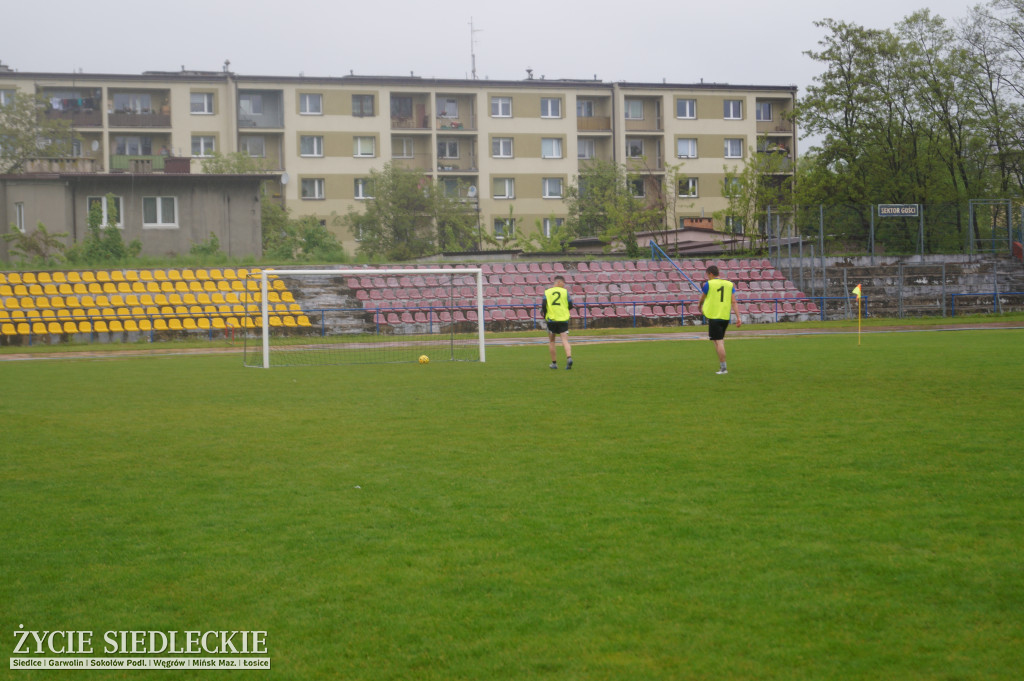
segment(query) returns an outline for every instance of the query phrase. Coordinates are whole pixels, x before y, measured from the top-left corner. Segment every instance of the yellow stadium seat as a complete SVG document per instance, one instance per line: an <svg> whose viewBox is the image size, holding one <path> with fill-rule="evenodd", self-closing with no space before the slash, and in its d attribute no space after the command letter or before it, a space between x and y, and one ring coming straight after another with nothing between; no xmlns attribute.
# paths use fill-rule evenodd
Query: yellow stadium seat
<svg viewBox="0 0 1024 681"><path fill-rule="evenodd" d="M218 290L217 283L211 280L204 280L202 283L202 290L208 292L213 292Z"/></svg>
<svg viewBox="0 0 1024 681"><path fill-rule="evenodd" d="M29 295L36 296L40 296L44 294L43 287L38 284L30 284L28 287L28 291Z"/></svg>
<svg viewBox="0 0 1024 681"><path fill-rule="evenodd" d="M125 331L134 332L138 331L139 329L134 319L129 319L124 321L124 327Z"/></svg>
<svg viewBox="0 0 1024 681"><path fill-rule="evenodd" d="M68 296L66 295L71 295L74 293L73 289L71 285L66 283L62 283L58 285L58 294Z"/></svg>
<svg viewBox="0 0 1024 681"><path fill-rule="evenodd" d="M129 294L124 297L124 304L132 307L140 305L140 301L139 297L133 294Z"/></svg>
<svg viewBox="0 0 1024 681"><path fill-rule="evenodd" d="M84 295L79 297L79 302L80 306L86 308L95 307L95 302L92 296L88 295Z"/></svg>
<svg viewBox="0 0 1024 681"><path fill-rule="evenodd" d="M182 320L182 325L185 330L196 330L197 328L196 320L190 317L186 317L186 318Z"/></svg>
<svg viewBox="0 0 1024 681"><path fill-rule="evenodd" d="M182 279L181 272L178 270L172 269L167 271L167 279L174 281L179 281Z"/></svg>
<svg viewBox="0 0 1024 681"><path fill-rule="evenodd" d="M32 272L26 272L22 274L22 281L26 284L32 284L37 283L36 275Z"/></svg>
<svg viewBox="0 0 1024 681"><path fill-rule="evenodd" d="M50 301L50 307L55 308L61 308L65 307L65 302L63 296L51 296Z"/></svg>
<svg viewBox="0 0 1024 681"><path fill-rule="evenodd" d="M110 294L117 293L117 286L112 282L104 282L102 285L102 289L104 293Z"/></svg>
<svg viewBox="0 0 1024 681"><path fill-rule="evenodd" d="M98 270L95 274L96 281L101 282L107 282L111 281L109 272L105 270Z"/></svg>
<svg viewBox="0 0 1024 681"><path fill-rule="evenodd" d="M122 270L114 270L110 272L110 277L111 281L118 282L125 281L125 279Z"/></svg>
<svg viewBox="0 0 1024 681"><path fill-rule="evenodd" d="M152 330L153 326L149 319L139 319L138 322L138 329L141 331L148 331Z"/></svg>
<svg viewBox="0 0 1024 681"><path fill-rule="evenodd" d="M53 282L51 276L49 272L40 272L36 274L37 278L37 282L41 284L45 284Z"/></svg>
<svg viewBox="0 0 1024 681"><path fill-rule="evenodd" d="M166 320L162 318L158 318L154 320L153 329L157 331L161 331L168 330L168 326Z"/></svg>
<svg viewBox="0 0 1024 681"><path fill-rule="evenodd" d="M270 315L268 321L271 327L278 327L284 325L280 317L276 315Z"/></svg>
<svg viewBox="0 0 1024 681"><path fill-rule="evenodd" d="M212 326L216 329L221 330L226 328L226 324L224 319L220 317L214 317L212 320Z"/></svg>
<svg viewBox="0 0 1024 681"><path fill-rule="evenodd" d="M209 330L211 327L210 319L206 317L201 317L196 320L196 324L200 330Z"/></svg>
<svg viewBox="0 0 1024 681"><path fill-rule="evenodd" d="M196 278L193 271L190 269L183 269L180 273L181 279L188 281L194 280Z"/></svg>
<svg viewBox="0 0 1024 681"><path fill-rule="evenodd" d="M17 284L13 286L13 294L16 296L28 296L28 289L26 285L22 284Z"/></svg>
<svg viewBox="0 0 1024 681"><path fill-rule="evenodd" d="M9 309L20 309L21 305L18 298L12 297L6 300L5 306Z"/></svg>
<svg viewBox="0 0 1024 681"><path fill-rule="evenodd" d="M147 283L139 281L133 281L131 284L131 291L135 293L142 293L147 291Z"/></svg>
<svg viewBox="0 0 1024 681"><path fill-rule="evenodd" d="M0 297L13 296L13 288L8 284L0 284Z"/></svg>
<svg viewBox="0 0 1024 681"><path fill-rule="evenodd" d="M209 275L206 269L197 269L194 273L195 278L199 280L205 280L209 278Z"/></svg>
<svg viewBox="0 0 1024 681"><path fill-rule="evenodd" d="M103 290L102 285L96 282L92 282L88 284L88 293L95 295L102 294Z"/></svg>
<svg viewBox="0 0 1024 681"><path fill-rule="evenodd" d="M154 275L151 270L139 270L139 279L144 282L153 281Z"/></svg>
<svg viewBox="0 0 1024 681"><path fill-rule="evenodd" d="M108 297L104 295L98 295L95 299L95 307L109 307L110 305Z"/></svg>
<svg viewBox="0 0 1024 681"><path fill-rule="evenodd" d="M117 319L114 319L109 322L109 332L123 332L124 328L121 321Z"/></svg>
<svg viewBox="0 0 1024 681"><path fill-rule="evenodd" d="M81 308L75 308L72 310L70 310L71 314L76 320L80 319L84 319L87 315L85 310Z"/></svg>
<svg viewBox="0 0 1024 681"><path fill-rule="evenodd" d="M43 335L47 334L47 327L45 322L33 322L31 328L33 334L39 335Z"/></svg>
<svg viewBox="0 0 1024 681"><path fill-rule="evenodd" d="M180 293L184 293L189 291L189 284L184 281L175 281L174 284L174 290Z"/></svg>
<svg viewBox="0 0 1024 681"><path fill-rule="evenodd" d="M125 304L122 296L118 294L113 294L108 297L109 305L113 307L117 307L122 306Z"/></svg>
<svg viewBox="0 0 1024 681"><path fill-rule="evenodd" d="M19 335L27 335L31 333L31 325L26 322L22 322L17 324L17 331Z"/></svg>
<svg viewBox="0 0 1024 681"><path fill-rule="evenodd" d="M224 280L220 280L216 282L216 287L218 291L227 292L232 290L231 282Z"/></svg>
<svg viewBox="0 0 1024 681"><path fill-rule="evenodd" d="M86 283L97 282L96 277L94 272L90 271L83 271L81 274L81 280Z"/></svg>
<svg viewBox="0 0 1024 681"><path fill-rule="evenodd" d="M19 273L15 272L12 272L7 274L7 280L9 284L19 284L23 283L22 279Z"/></svg>
<svg viewBox="0 0 1024 681"><path fill-rule="evenodd" d="M174 315L174 311L173 307L169 306L163 306L160 310L160 314L167 317Z"/></svg>
<svg viewBox="0 0 1024 681"><path fill-rule="evenodd" d="M121 293L128 293L133 290L131 282L122 281L117 283L116 290Z"/></svg>
<svg viewBox="0 0 1024 681"><path fill-rule="evenodd" d="M220 279L224 277L221 270L216 268L212 268L207 271L208 278L213 279Z"/></svg>
<svg viewBox="0 0 1024 681"><path fill-rule="evenodd" d="M145 288L146 292L151 293L157 293L162 289L158 283L153 281L145 282Z"/></svg>
<svg viewBox="0 0 1024 681"><path fill-rule="evenodd" d="M225 321L226 326L233 329L235 328L239 328L240 326L238 319L234 317L228 317Z"/></svg>
<svg viewBox="0 0 1024 681"><path fill-rule="evenodd" d="M211 300L210 295L206 293L200 293L196 295L196 299L199 304L210 304Z"/></svg>
<svg viewBox="0 0 1024 681"><path fill-rule="evenodd" d="M54 334L59 334L63 333L63 329L62 325L57 321L47 323L47 329L49 333Z"/></svg>
<svg viewBox="0 0 1024 681"><path fill-rule="evenodd" d="M80 273L76 271L71 271L66 273L66 280L70 283L81 283L82 279Z"/></svg>
<svg viewBox="0 0 1024 681"><path fill-rule="evenodd" d="M171 318L168 323L168 328L171 330L175 330L179 331L183 329L181 322L175 318Z"/></svg>
<svg viewBox="0 0 1024 681"><path fill-rule="evenodd" d="M78 329L80 333L92 333L92 323L87 320L83 320L77 322Z"/></svg>
<svg viewBox="0 0 1024 681"><path fill-rule="evenodd" d="M70 334L74 334L78 332L77 326L75 322L71 321L65 321L63 324L64 333Z"/></svg>
<svg viewBox="0 0 1024 681"><path fill-rule="evenodd" d="M39 296L35 298L35 307L41 309L50 307L50 300L44 296Z"/></svg>
<svg viewBox="0 0 1024 681"><path fill-rule="evenodd" d="M96 320L93 326L94 330L99 333L104 333L108 332L107 322L101 319L102 320Z"/></svg>
<svg viewBox="0 0 1024 681"><path fill-rule="evenodd" d="M125 279L128 281L135 282L139 281L139 273L133 270L128 270L130 271L125 272Z"/></svg>
<svg viewBox="0 0 1024 681"><path fill-rule="evenodd" d="M72 290L75 295L80 295L88 293L88 289L86 285L82 283L75 283Z"/></svg>
<svg viewBox="0 0 1024 681"><path fill-rule="evenodd" d="M12 323L3 323L0 329L4 335L17 335L18 331L16 326Z"/></svg>
<svg viewBox="0 0 1024 681"><path fill-rule="evenodd" d="M221 272L222 278L227 279L233 279L237 278L236 271L231 268L224 268Z"/></svg>
<svg viewBox="0 0 1024 681"><path fill-rule="evenodd" d="M290 315L287 315L281 318L283 322L286 327L296 327L297 323L294 317Z"/></svg>
<svg viewBox="0 0 1024 681"><path fill-rule="evenodd" d="M51 283L47 283L42 285L43 295L53 296L58 294L58 290L57 286Z"/></svg>
<svg viewBox="0 0 1024 681"><path fill-rule="evenodd" d="M51 273L51 278L53 282L59 284L68 282L65 272L61 271L56 271Z"/></svg>
<svg viewBox="0 0 1024 681"><path fill-rule="evenodd" d="M307 316L303 315L299 315L297 318L297 323L301 326L313 326Z"/></svg>
<svg viewBox="0 0 1024 681"><path fill-rule="evenodd" d="M0 285L7 284L8 282L6 273L0 272Z"/></svg>

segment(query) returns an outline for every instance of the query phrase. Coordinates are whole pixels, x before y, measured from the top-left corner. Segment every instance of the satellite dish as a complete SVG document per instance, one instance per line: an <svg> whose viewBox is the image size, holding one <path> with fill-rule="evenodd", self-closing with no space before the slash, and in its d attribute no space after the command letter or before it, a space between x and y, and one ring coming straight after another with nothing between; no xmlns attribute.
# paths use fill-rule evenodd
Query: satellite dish
<svg viewBox="0 0 1024 681"><path fill-rule="evenodd" d="M290 178L288 172L283 172L280 179L282 186L289 184L288 183Z"/></svg>
<svg viewBox="0 0 1024 681"><path fill-rule="evenodd" d="M477 195L477 187L474 185L472 185L468 187L467 196L470 198L475 198Z"/></svg>
<svg viewBox="0 0 1024 681"><path fill-rule="evenodd" d="M91 150L96 152L99 148L99 141L97 140L93 140L91 144Z"/></svg>

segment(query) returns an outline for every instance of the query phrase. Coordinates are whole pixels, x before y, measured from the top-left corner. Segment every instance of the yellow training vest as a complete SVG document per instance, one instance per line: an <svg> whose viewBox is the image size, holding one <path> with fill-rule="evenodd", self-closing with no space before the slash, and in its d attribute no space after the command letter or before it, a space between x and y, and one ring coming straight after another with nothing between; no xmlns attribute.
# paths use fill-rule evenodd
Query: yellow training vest
<svg viewBox="0 0 1024 681"><path fill-rule="evenodd" d="M545 290L544 294L546 301L546 320L560 322L570 320L570 313L568 305L568 293L565 288L557 287L552 287Z"/></svg>
<svg viewBox="0 0 1024 681"><path fill-rule="evenodd" d="M732 282L724 279L713 279L708 281L708 291L702 306L703 315L709 319L729 320L731 316L731 309L734 286Z"/></svg>

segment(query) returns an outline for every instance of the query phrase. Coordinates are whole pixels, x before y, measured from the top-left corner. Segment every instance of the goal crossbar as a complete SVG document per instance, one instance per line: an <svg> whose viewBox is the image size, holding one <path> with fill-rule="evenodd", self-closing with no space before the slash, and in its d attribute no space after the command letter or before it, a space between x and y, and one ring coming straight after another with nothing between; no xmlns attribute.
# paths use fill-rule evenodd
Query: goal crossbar
<svg viewBox="0 0 1024 681"><path fill-rule="evenodd" d="M259 275L261 298L260 306L261 318L262 368L270 368L270 311L268 302L269 298L271 277L308 275L347 276L363 277L368 276L389 276L402 277L428 275L465 276L474 276L476 284L477 339L480 362L486 362L485 347L485 340L483 290L483 269L477 268L388 268L369 269L365 268L335 269L282 269L270 268L261 270Z"/></svg>

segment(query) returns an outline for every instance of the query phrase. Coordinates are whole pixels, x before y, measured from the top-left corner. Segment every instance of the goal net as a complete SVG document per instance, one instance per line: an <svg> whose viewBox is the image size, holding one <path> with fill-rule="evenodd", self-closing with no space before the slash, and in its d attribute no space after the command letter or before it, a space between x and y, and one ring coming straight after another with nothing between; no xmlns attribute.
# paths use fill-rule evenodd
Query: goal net
<svg viewBox="0 0 1024 681"><path fill-rule="evenodd" d="M485 361L482 272L481 268L428 268L352 269L268 269L249 273L245 286L245 316L243 320L244 365L255 367L373 363L416 362L425 355L432 361Z"/></svg>

